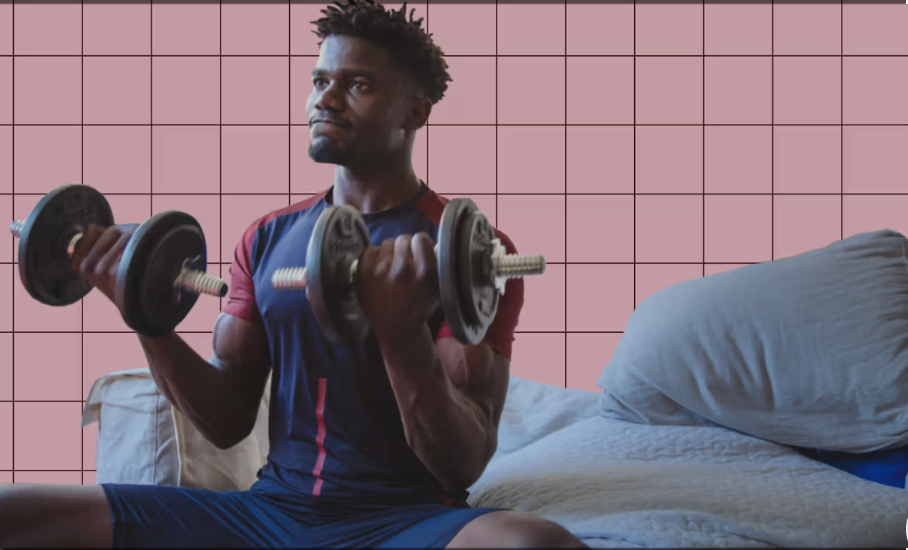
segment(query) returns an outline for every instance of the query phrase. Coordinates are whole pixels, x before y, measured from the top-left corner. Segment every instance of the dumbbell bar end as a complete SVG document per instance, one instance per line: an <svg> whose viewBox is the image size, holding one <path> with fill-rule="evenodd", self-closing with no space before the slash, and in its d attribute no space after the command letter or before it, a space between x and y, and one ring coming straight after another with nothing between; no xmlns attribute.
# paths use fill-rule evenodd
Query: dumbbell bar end
<svg viewBox="0 0 908 550"><path fill-rule="evenodd" d="M495 276L507 279L544 274L546 269L546 262L544 256L525 256L514 254L509 255L504 255L494 260L494 268Z"/></svg>
<svg viewBox="0 0 908 550"><path fill-rule="evenodd" d="M228 289L227 284L221 279L202 272L184 267L179 275L174 282L175 288L181 289L198 294L203 294L220 297L226 296ZM25 220L14 220L9 227L10 231L14 237L18 238L25 224ZM82 236L79 233L73 240L71 247L74 247L74 243ZM72 250L67 251L71 254Z"/></svg>
<svg viewBox="0 0 908 550"><path fill-rule="evenodd" d="M175 279L174 284L175 288L183 289L198 294L204 294L223 298L227 295L228 289L226 282L219 278L200 271L191 269L184 267L179 276Z"/></svg>

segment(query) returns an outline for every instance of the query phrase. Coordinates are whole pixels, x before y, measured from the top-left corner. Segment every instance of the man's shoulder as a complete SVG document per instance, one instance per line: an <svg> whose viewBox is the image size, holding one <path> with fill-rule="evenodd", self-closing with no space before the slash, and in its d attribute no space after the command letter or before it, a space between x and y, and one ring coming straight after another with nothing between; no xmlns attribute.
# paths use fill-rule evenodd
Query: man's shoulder
<svg viewBox="0 0 908 550"><path fill-rule="evenodd" d="M273 210L258 218L248 225L244 233L241 244L247 249L251 247L257 236L261 231L266 230L272 227L277 223L290 217L301 215L309 211L318 206L321 200L327 194L327 190L320 193L306 198L302 200L281 208Z"/></svg>

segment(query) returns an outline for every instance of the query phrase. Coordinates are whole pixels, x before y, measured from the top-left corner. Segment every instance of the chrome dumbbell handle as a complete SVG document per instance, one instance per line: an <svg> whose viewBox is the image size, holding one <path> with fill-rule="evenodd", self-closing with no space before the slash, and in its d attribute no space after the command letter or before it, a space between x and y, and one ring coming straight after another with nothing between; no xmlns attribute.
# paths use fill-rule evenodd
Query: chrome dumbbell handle
<svg viewBox="0 0 908 550"><path fill-rule="evenodd" d="M173 284L176 288L194 293L222 297L226 294L227 285L222 279L188 267L185 263ZM67 246L67 256L72 257L76 247L83 235L81 229L74 234ZM10 232L14 237L18 238L25 225L25 220L15 220L9 225Z"/></svg>
<svg viewBox="0 0 908 550"><path fill-rule="evenodd" d="M307 285L306 268L302 267L296 267L292 268L282 268L275 271L272 277L272 285L274 289L283 291L300 290L305 289ZM358 269L358 259L354 259L350 266L349 277L347 283L351 285L355 282Z"/></svg>
<svg viewBox="0 0 908 550"><path fill-rule="evenodd" d="M505 280L543 274L546 268L546 263L543 256L525 256L517 254L503 254L504 248L497 238L493 244L492 267L492 274L493 282L498 289L500 293L504 293ZM305 288L307 283L305 267L294 267L292 268L282 268L275 271L272 277L273 288L280 290L300 290ZM350 268L349 283L351 284L355 281L358 265L358 260L353 260ZM437 244L435 250L437 255Z"/></svg>

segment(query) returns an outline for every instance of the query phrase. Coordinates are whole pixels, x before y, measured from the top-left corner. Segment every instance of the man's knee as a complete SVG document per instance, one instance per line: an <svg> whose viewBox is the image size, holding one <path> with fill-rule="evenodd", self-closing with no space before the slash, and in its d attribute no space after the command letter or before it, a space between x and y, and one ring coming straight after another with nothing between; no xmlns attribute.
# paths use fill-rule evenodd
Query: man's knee
<svg viewBox="0 0 908 550"><path fill-rule="evenodd" d="M547 520L511 511L499 511L481 516L472 522L453 539L449 547L548 548L583 548L587 547L562 526Z"/></svg>
<svg viewBox="0 0 908 550"><path fill-rule="evenodd" d="M515 521L505 529L506 546L516 548L583 548L587 547L563 527L553 522L539 518L527 516L520 521Z"/></svg>
<svg viewBox="0 0 908 550"><path fill-rule="evenodd" d="M112 544L112 523L105 493L100 486L64 486L7 484L0 486L0 548L9 547L51 546L108 547Z"/></svg>

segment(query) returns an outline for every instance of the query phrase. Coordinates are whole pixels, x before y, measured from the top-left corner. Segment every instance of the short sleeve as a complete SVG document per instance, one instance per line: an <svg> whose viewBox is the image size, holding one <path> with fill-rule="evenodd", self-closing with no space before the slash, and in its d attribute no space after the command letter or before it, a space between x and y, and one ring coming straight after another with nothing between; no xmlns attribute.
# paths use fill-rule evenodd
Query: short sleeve
<svg viewBox="0 0 908 550"><path fill-rule="evenodd" d="M511 360L512 355L512 348L520 315L524 302L524 279L512 279L507 281L504 294L500 296L497 313L482 342L488 344L494 351ZM496 234L504 246L508 254L517 254L516 247L506 235L496 229ZM446 320L439 331L437 339L454 337Z"/></svg>
<svg viewBox="0 0 908 550"><path fill-rule="evenodd" d="M251 261L251 250L255 239L257 224L249 227L235 249L234 259L229 271L230 275L229 290L226 304L223 308L223 312L248 321L254 321L259 319L259 313L255 297L255 291L252 274Z"/></svg>

